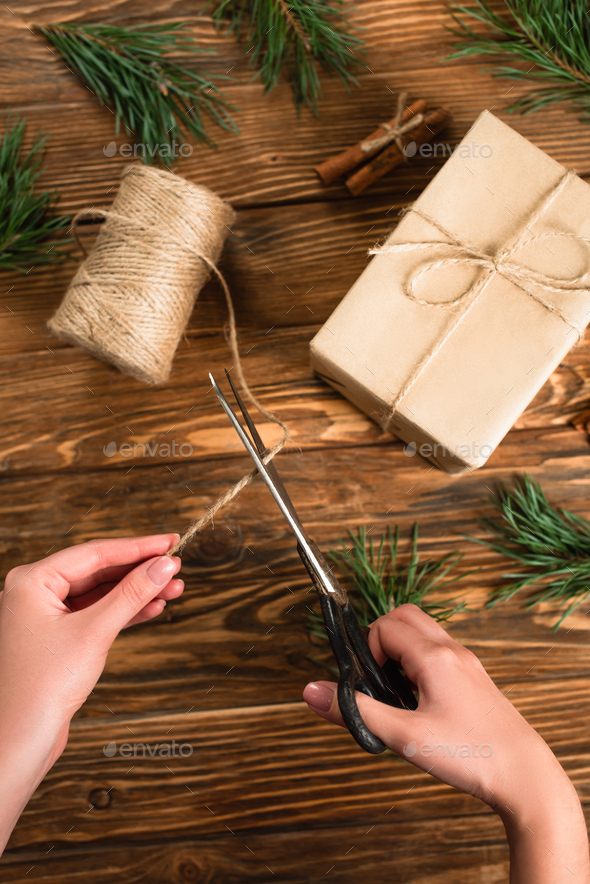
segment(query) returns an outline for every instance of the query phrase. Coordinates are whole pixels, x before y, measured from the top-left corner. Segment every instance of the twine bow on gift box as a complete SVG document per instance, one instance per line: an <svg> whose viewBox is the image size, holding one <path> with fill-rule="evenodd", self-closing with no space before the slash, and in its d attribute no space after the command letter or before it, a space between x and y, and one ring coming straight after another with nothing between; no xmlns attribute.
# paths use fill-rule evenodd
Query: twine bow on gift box
<svg viewBox="0 0 590 884"><path fill-rule="evenodd" d="M462 307L454 323L450 325L423 360L416 367L395 397L383 422L383 428L387 430L400 403L433 359L464 319L494 276L498 274L513 284L547 310L561 318L577 335L577 343L582 338L585 328L557 307L529 288L526 283L536 283L547 291L558 294L577 293L590 290L584 282L589 277L590 269L579 275L574 274L569 278L555 278L528 268L511 260L515 253L527 245L551 237L559 236L590 244L590 237L571 233L552 232L533 234L529 229L547 210L569 181L577 176L573 171L567 170L528 220L523 229L512 245L501 246L494 254L489 254L470 243L462 240L426 212L412 205L406 211L417 214L449 238L451 242L430 241L420 242L390 242L379 248L370 250L370 254L394 253L421 250L455 250L455 256L430 260L412 272L403 284L403 292L407 298L424 306L440 308ZM483 271L469 288L455 297L445 301L434 301L418 297L415 293L416 285L426 273L457 264L476 267Z"/></svg>

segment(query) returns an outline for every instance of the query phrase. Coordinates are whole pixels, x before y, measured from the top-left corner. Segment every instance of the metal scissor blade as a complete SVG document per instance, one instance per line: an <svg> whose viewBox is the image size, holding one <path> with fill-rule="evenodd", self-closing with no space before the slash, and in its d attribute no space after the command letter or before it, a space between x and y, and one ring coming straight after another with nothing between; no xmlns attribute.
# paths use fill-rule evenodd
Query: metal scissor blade
<svg viewBox="0 0 590 884"><path fill-rule="evenodd" d="M318 560L309 540L298 519L295 519L275 484L254 444L246 433L211 373L209 373L211 383L219 401L234 427L243 444L250 455L260 474L291 528L304 552L309 563L320 579L324 576L325 571L322 565ZM330 592L335 592L328 586Z"/></svg>
<svg viewBox="0 0 590 884"><path fill-rule="evenodd" d="M262 459L267 450L247 409L230 376L229 371L225 368L225 373L234 395L253 440ZM266 465L267 471L272 478L277 489L281 495L290 512L292 517L297 522L303 533L304 530L293 504L280 478L273 462L269 461Z"/></svg>

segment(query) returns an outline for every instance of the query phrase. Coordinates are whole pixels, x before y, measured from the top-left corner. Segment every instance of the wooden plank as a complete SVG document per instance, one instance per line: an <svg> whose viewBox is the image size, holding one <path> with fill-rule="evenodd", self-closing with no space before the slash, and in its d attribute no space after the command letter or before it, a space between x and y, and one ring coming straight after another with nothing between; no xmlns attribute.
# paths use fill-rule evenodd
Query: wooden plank
<svg viewBox="0 0 590 884"><path fill-rule="evenodd" d="M11 848L43 850L71 845L149 840L155 830L162 836L207 838L231 832L266 833L309 830L322 826L362 824L366 826L467 815L476 817L490 813L486 805L390 754L371 757L358 748L348 733L315 717L302 702L278 705L132 718L79 722L72 727L67 749L30 800L9 843ZM523 686L512 692L513 702L551 746L573 782L586 807L590 806L590 787L587 776L590 755L588 744L590 678ZM97 801L108 806L90 810L98 790L102 790ZM115 755L107 758L103 750L108 745Z"/></svg>
<svg viewBox="0 0 590 884"><path fill-rule="evenodd" d="M226 90L231 100L243 108L239 118L241 135L212 132L219 145L217 152L197 144L191 157L179 160L174 169L185 178L208 186L237 207L324 200L337 201L350 199L350 193L340 181L325 189L312 167L367 135L381 118L392 114L392 97L387 88L392 79L387 76L371 79L361 76L362 88L346 99L345 129L343 123L342 87L330 82L324 91L333 108L324 110L320 118L299 123L291 103L289 87L278 87L278 93L264 98L258 86L231 87ZM94 103L85 101L43 105L18 105L13 111L27 117L29 142L40 128L50 136L46 156L46 170L39 184L60 193L60 210L68 214L95 206L107 208L124 169L130 164L128 156L105 157L102 149L114 139L119 147L127 142L124 137L115 138L111 114ZM558 161L572 167L583 177L590 177L585 138L575 117L558 108L544 112L541 123L509 114L494 105L494 113ZM484 107L492 107L497 96L497 83L482 96L463 97L433 85L432 71L427 71L411 90L434 106L445 102L457 115L440 143L455 148ZM407 166L399 167L371 188L370 197L417 197L445 161L440 147L438 157L416 156ZM76 166L72 168L71 130L76 131ZM273 147L261 155L260 145L262 139ZM57 112L63 123L57 130L54 123ZM6 114L0 114L0 126L4 127Z"/></svg>
<svg viewBox="0 0 590 884"><path fill-rule="evenodd" d="M323 323L366 266L369 249L397 223L397 213L403 202L380 198L377 202L366 200L241 210L226 243L220 266L233 293L238 325L266 331L270 329ZM24 274L18 273L5 274L1 312L5 332L0 345L0 352L15 352L60 347L60 343L46 333L45 323L58 306L76 270L81 251L75 249L76 262ZM201 292L189 326L188 335L201 330L219 331L227 321L225 301L218 282L212 281ZM92 248L98 224L89 229L85 225L80 231L86 250Z"/></svg>
<svg viewBox="0 0 590 884"><path fill-rule="evenodd" d="M500 823L483 805L388 757L369 758L345 734L318 720L299 702L305 681L325 675L305 637L309 585L285 526L265 489L257 482L182 558L187 591L158 621L121 635L111 652L104 675L73 725L69 747L28 806L1 864L3 881L76 880L254 882L273 878L302 884L336 876L341 882L391 881L392 861L399 884L492 884L508 877L507 851ZM340 182L325 190L313 173L313 164L366 135L391 108L399 88L454 109L457 117L444 140L453 147L485 105L562 162L590 177L585 130L561 106L526 118L507 116L506 103L528 89L520 83L506 99L504 83L480 72L480 61L438 65L451 44L443 7L431 0L412 5L393 0L385 4L364 1L351 14L370 43L369 69L349 98L340 83L326 79L320 118L295 113L286 81L267 97L251 82L243 48L217 34L205 16L193 20L200 43L219 49L205 68L238 77L227 92L240 108L241 136L221 135L217 154L199 146L178 171L215 189L241 210L221 266L237 296L237 308L248 377L265 402L288 418L300 451L281 456L281 469L308 528L325 549L361 521L380 533L389 522L399 522L405 539L415 518L420 520L423 555L466 550L465 567L484 566L470 581L475 612L454 621L451 633L478 653L491 675L553 747L589 809L587 732L590 679L587 613L580 611L556 634L549 630L556 616L548 609L525 615L514 603L483 612L487 590L498 582L502 561L462 540L483 509L493 482L525 470L541 480L551 500L588 516L587 485L589 451L585 437L562 425L590 397L587 347L571 353L482 472L455 480L385 440L375 424L310 375L307 341L363 269L367 244L386 233L397 208L422 191L444 160L420 158L386 178L364 199L352 201ZM220 330L226 317L216 285L203 291L168 385L151 391L44 334L44 322L59 303L74 266L19 277L6 274L0 365L1 401L6 426L0 548L3 567L40 558L50 549L96 537L182 528L246 469L247 461L207 392L206 369L220 370L229 357ZM113 119L29 31L24 22L93 18L116 22L183 18L201 9L183 0L146 7L132 0L74 3L66 7L51 2L0 10L6 52L0 63L0 103L28 116L28 142L40 125L51 135L43 184L60 190L62 210L109 205L126 158L106 158L102 149L113 137ZM112 740L160 741L172 735L196 747L172 774L163 758L107 758L101 749ZM167 442L194 446L190 458L105 458L101 449L111 441ZM270 442L276 429L262 427Z"/></svg>
<svg viewBox="0 0 590 884"><path fill-rule="evenodd" d="M178 172L211 187L237 205L347 198L349 194L341 182L324 189L313 170L313 165L366 136L380 119L391 117L394 94L403 88L435 105L448 105L456 116L443 141L455 146L484 107L490 108L561 162L576 168L582 175L590 175L586 136L573 114L559 106L525 118L507 114L506 107L529 89L526 84L517 84L506 98L506 87L481 70L481 60L439 64L452 48L454 38L444 29L449 20L442 6L428 0L412 11L402 0L386 4L362 3L350 13L352 22L362 28L369 47L368 70L359 76L360 88L347 93L340 81L323 76L324 99L317 119L307 111L296 114L289 85L284 81L267 97L259 83L252 84L244 47L234 47L232 39L224 39L206 18L197 19L195 34L206 47L216 46L219 58L207 60L205 69L219 73L229 70L239 81L224 88L230 100L239 107L240 136L215 132L219 152L197 145L192 156L178 163ZM32 35L26 28L31 16L41 23L64 19L89 20L94 5L77 2L65 9L58 5L37 3L24 15L1 10L12 53L5 61L0 101L25 114L30 123L29 138L40 127L52 134L44 183L61 191L61 208L67 212L109 203L109 193L128 160L120 156L105 158L102 148L114 138L113 118L67 70L61 59L46 49L45 41ZM443 161L419 158L386 178L372 190L372 194L417 194ZM145 7L134 2L95 4L98 18L115 22L145 20ZM150 10L150 20L195 17L195 7L187 1L172 5L160 3ZM391 71L391 57L396 59L395 75Z"/></svg>
<svg viewBox="0 0 590 884"><path fill-rule="evenodd" d="M271 881L274 876L286 884L316 884L329 876L341 884L350 884L370 880L375 884L391 884L393 867L397 884L503 884L508 875L508 851L501 822L493 813L426 821L427 839L424 821L406 822L391 817L367 830L367 825L340 825L301 831L258 833L226 832L224 836L185 840L161 839L154 835L148 842L92 847L55 848L51 853L16 850L8 851L0 861L4 884L28 884L42 875L43 884L74 884L82 876L96 884L110 884L114 879L120 884L177 884L205 880L211 884Z"/></svg>
<svg viewBox="0 0 590 884"><path fill-rule="evenodd" d="M398 222L400 209L408 201L397 197L368 197L351 200L239 210L236 223L227 238L220 266L233 294L239 329L256 329L265 335L272 329L319 325L324 323L367 265L369 249L379 244ZM58 307L77 268L81 252L75 248L76 261L46 269L35 269L28 274L12 273L3 275L3 298L0 302L1 329L0 354L59 348L63 345L47 333L45 323ZM212 281L201 292L187 330L188 337L205 332L209 334L220 331L227 321L225 302L219 283ZM79 230L86 249L90 251L99 225L84 226ZM587 358L588 348L581 345L576 351L577 358ZM581 379L573 378L578 387Z"/></svg>
<svg viewBox="0 0 590 884"><path fill-rule="evenodd" d="M114 645L101 680L80 715L101 718L107 705L117 714L145 714L156 709L206 708L299 699L305 682L319 676L323 671L308 658L318 656L306 639L308 581L283 518L262 483L256 481L183 556L183 575L187 587L182 599L167 606L165 615L155 622L123 633ZM464 584L475 589L469 603L477 611L454 622L451 633L477 652L495 680L508 688L523 681L531 665L536 679L572 678L590 675L588 620L583 611L556 635L549 628L557 619L554 611L545 609L533 616L520 611L514 603L480 611L506 562L461 538L479 530L473 520L484 511L495 480L509 480L515 470L528 472L541 481L550 500L590 517L586 483L590 459L576 431L554 430L512 432L486 468L458 480L404 455L400 445L282 454L280 470L309 533L326 549L357 524L367 524L377 537L388 524L399 523L405 543L414 520L419 520L423 555L441 555L455 549L465 551L464 569L482 565L484 569ZM48 551L96 537L181 530L247 469L246 459L237 457L175 465L171 475L165 465L56 474L14 476L3 480L1 550L2 569L43 558Z"/></svg>
<svg viewBox="0 0 590 884"><path fill-rule="evenodd" d="M213 395L208 377L209 370L221 379L225 367L232 368L231 355L222 334L197 333L196 329L181 343L169 382L153 389L120 374L118 370L75 348L54 348L53 339L37 330L35 338L48 343L40 351L0 356L0 405L4 420L0 473L112 469L113 465L127 469L146 462L145 454L157 452L148 462L172 466L242 454L242 446ZM244 330L239 335L245 373L256 396L289 423L294 444L303 450L372 445L391 446L391 439L377 424L313 374L309 362L309 342L318 326L290 329ZM571 352L518 421L515 427L526 429L564 425L587 404L590 394L590 351L586 345ZM583 456L589 451L586 434L578 431L567 437L567 445ZM279 427L261 418L259 424L269 445L280 438ZM118 451L111 457L105 457L104 448L115 443Z"/></svg>

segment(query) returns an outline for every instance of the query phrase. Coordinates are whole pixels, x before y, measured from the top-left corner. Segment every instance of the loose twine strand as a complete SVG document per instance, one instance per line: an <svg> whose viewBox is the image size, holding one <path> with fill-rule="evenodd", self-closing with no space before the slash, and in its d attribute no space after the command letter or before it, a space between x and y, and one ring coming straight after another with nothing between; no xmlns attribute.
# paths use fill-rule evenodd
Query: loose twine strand
<svg viewBox="0 0 590 884"><path fill-rule="evenodd" d="M432 216L414 205L407 208L404 212L417 214L450 239L450 243L437 241L411 242L393 242L371 250L370 254L394 253L418 250L451 250L455 256L428 261L412 272L404 282L402 289L407 298L423 306L443 308L464 306L455 321L450 324L422 361L415 368L398 392L383 419L382 426L387 431L400 404L423 373L464 320L494 276L498 274L513 284L548 311L560 318L576 332L578 344L583 336L585 328L559 308L528 288L527 282L537 283L546 290L558 294L576 293L588 290L588 285L581 285L588 277L590 270L568 278L550 277L543 273L529 269L508 259L525 246L549 237L559 236L590 244L590 237L576 234L554 232L532 234L529 228L540 219L571 179L577 177L572 170L566 170L561 178L544 198L523 227L513 244L501 247L493 254L488 254L467 241L458 237ZM467 291L445 301L436 301L420 298L415 294L415 287L422 277L429 272L457 264L474 266L484 271Z"/></svg>
<svg viewBox="0 0 590 884"><path fill-rule="evenodd" d="M201 256L220 281L225 294L228 313L228 332L229 344L236 372L242 389L247 397L264 417L280 426L283 432L282 439L267 451L262 459L264 466L271 461L284 447L291 439L288 425L272 412L265 408L252 392L244 376L237 338L237 332L233 302L229 288L223 276L216 266L205 257ZM218 511L232 503L246 486L250 484L259 471L255 468L232 487L219 496L211 508L207 508L207 512L195 519L177 543L170 549L166 555L171 556L182 552L185 547L207 524L212 523Z"/></svg>
<svg viewBox="0 0 590 884"><path fill-rule="evenodd" d="M424 116L422 113L416 114L413 118L402 124L402 118L408 96L408 92L401 92L398 98L398 102L396 116L393 126L386 122L380 123L378 127L386 130L384 134L375 138L365 140L360 143L361 152L371 155L375 154L387 145L394 141L405 161L409 161L405 153L405 146L402 140L402 136L410 132L421 124L424 120Z"/></svg>
<svg viewBox="0 0 590 884"><path fill-rule="evenodd" d="M232 208L204 186L195 185L172 173L142 165L127 169L111 209L81 210L74 218L74 226L83 218L102 217L105 222L91 251L87 254L75 228L76 238L85 256L60 306L47 325L57 337L85 348L99 358L111 362L125 373L150 384L162 383L168 379L175 351L186 326L198 294L211 272L216 275L224 291L228 314L228 341L239 383L246 397L266 419L279 425L283 432L282 438L264 454L265 465L280 452L290 439L288 426L254 396L245 378L239 351L234 306L229 288L217 265L225 238L235 216ZM218 511L232 503L258 472L253 470L220 496L204 514L194 520L168 555L180 553L199 531L213 520Z"/></svg>

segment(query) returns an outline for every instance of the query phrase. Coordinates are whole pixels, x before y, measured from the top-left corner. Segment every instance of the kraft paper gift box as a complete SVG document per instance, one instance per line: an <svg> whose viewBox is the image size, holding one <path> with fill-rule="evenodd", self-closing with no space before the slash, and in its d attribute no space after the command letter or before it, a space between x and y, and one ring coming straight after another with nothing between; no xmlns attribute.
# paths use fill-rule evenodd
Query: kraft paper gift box
<svg viewBox="0 0 590 884"><path fill-rule="evenodd" d="M384 428L411 445L405 453L419 452L451 473L480 468L571 347L579 341L590 318L590 293L587 276L590 265L590 186L487 111L482 113L456 150L406 214L311 343L312 364L317 373Z"/></svg>

